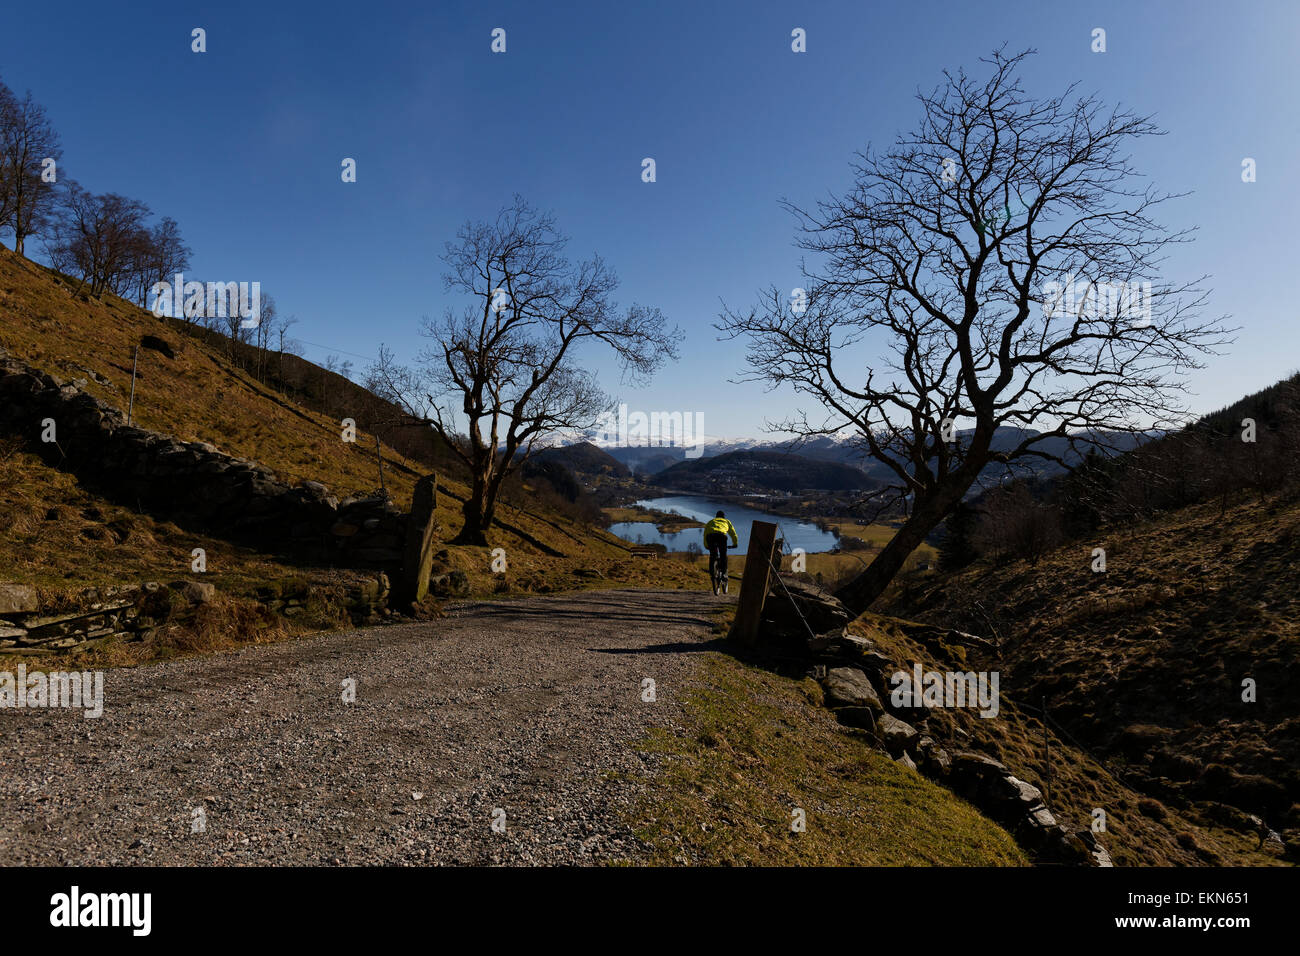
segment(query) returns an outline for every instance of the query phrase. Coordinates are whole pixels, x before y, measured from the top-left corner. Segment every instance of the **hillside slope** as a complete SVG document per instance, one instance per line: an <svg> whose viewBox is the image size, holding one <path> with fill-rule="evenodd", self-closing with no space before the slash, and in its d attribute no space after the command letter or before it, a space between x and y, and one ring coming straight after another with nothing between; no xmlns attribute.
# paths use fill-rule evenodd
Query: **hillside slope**
<svg viewBox="0 0 1300 956"><path fill-rule="evenodd" d="M1264 501L1254 497L1228 505L1201 503L1143 523L1104 529L1087 541L1069 544L1033 564L1027 561L983 562L930 584L903 590L892 601L890 611L1000 638L1005 689L1018 700L1047 701L1053 718L1129 783L1194 816L1243 825L1243 814L1258 814L1293 843L1300 840L1300 596L1300 503L1293 494ZM1093 547L1106 550L1106 572L1093 572Z"/></svg>
<svg viewBox="0 0 1300 956"><path fill-rule="evenodd" d="M589 442L580 442L575 444L549 447L534 453L531 460L535 462L555 461L576 474L589 475L608 474L615 477L629 477L631 473L627 467L609 453Z"/></svg>
<svg viewBox="0 0 1300 956"><path fill-rule="evenodd" d="M284 483L321 482L340 498L374 492L381 483L374 436L359 428L355 442L344 441L340 418L350 415L345 396L361 392L335 383L329 416L254 379L208 337L188 335L121 298L74 296L76 284L7 250L0 250L0 350L126 412L130 400L133 352L146 335L162 341L140 349L132 415L134 425L186 441L205 442L232 456L262 463ZM39 586L44 605L56 605L84 587L171 580L188 575L191 549L205 547L209 556L207 580L224 593L245 596L278 579L304 579L319 587L367 576L364 572L289 564L224 540L219 533L177 527L166 514L146 514L135 502L105 498L93 481L48 466L35 452L41 423L32 421L30 430L0 435L0 580ZM498 509L502 526L492 535L492 545L506 548L510 568L503 575L492 570L490 548L447 547L443 570L463 572L469 594L551 591L608 582L704 587L704 571L678 563L648 565L628 561L627 546L611 535L531 502L526 487ZM382 482L397 508L408 508L415 480L432 466L405 457L384 446ZM440 472L436 524L440 539L451 540L462 525L460 505L467 491L454 473ZM373 407L357 408L358 423L374 418Z"/></svg>

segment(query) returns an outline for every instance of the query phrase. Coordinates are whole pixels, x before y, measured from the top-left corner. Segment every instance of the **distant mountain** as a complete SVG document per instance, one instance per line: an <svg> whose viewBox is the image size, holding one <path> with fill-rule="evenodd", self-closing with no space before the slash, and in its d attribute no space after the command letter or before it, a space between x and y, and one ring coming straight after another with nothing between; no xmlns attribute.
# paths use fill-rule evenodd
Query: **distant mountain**
<svg viewBox="0 0 1300 956"><path fill-rule="evenodd" d="M677 490L707 493L792 492L804 490L853 491L877 487L880 483L858 468L832 461L821 461L786 452L759 450L744 450L679 462L654 476L656 483Z"/></svg>
<svg viewBox="0 0 1300 956"><path fill-rule="evenodd" d="M606 451L589 442L584 441L576 444L550 447L532 454L531 461L539 463L545 462L558 463L573 473L590 475L609 474L618 477L629 477L630 471L624 464Z"/></svg>
<svg viewBox="0 0 1300 956"><path fill-rule="evenodd" d="M657 476L678 463L718 458L741 451L768 452L797 456L803 459L847 465L864 472L876 487L895 481L894 473L886 466L867 455L859 438L850 435L767 441L752 439L707 441L698 457L690 458L686 455L691 449L669 446L603 447L604 451L634 472ZM1115 433L1080 434L1075 436L1078 451L1072 450L1068 438L1048 438L1037 446L1044 451L1061 457L1070 468L1080 462L1090 447L1114 448L1116 452L1125 452L1151 436ZM1064 472L1067 468L1054 462L1031 456L1018 464L1017 473L1047 478ZM992 443L994 450L1010 450L1038 431L1004 426L998 430ZM980 477L986 482L996 482L1005 470L1001 465L992 465ZM958 438L968 440L971 431L958 432Z"/></svg>
<svg viewBox="0 0 1300 956"><path fill-rule="evenodd" d="M647 475L652 475L686 459L685 450L671 447L626 447L610 446L602 449L632 472Z"/></svg>

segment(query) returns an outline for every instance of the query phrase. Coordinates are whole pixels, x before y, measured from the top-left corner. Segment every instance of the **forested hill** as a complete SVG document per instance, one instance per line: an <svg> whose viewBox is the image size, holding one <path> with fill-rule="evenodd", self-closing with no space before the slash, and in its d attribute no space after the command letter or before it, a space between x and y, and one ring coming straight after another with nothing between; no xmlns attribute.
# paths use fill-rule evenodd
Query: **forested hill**
<svg viewBox="0 0 1300 956"><path fill-rule="evenodd" d="M678 490L707 492L781 491L788 492L807 490L852 491L869 489L880 484L864 472L852 466L830 461L816 460L793 454L767 451L737 451L717 456L683 461L655 475L655 483Z"/></svg>

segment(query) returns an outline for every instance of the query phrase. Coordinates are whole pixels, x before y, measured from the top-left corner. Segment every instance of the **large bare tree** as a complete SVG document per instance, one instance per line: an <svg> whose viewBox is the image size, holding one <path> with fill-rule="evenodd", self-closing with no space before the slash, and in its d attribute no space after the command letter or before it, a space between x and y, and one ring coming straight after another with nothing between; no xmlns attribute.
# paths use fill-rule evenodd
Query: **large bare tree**
<svg viewBox="0 0 1300 956"><path fill-rule="evenodd" d="M55 202L55 181L59 174L58 163L62 156L60 138L50 122L44 108L33 100L29 91L21 100L0 83L0 230L13 232L16 252L24 256L26 238L44 231ZM47 168L47 160L53 161L55 165Z"/></svg>
<svg viewBox="0 0 1300 956"><path fill-rule="evenodd" d="M599 256L574 263L563 256L568 240L560 233L551 214L539 212L518 196L491 221L465 224L442 257L448 268L444 278L445 289L463 302L438 320L425 319L421 332L435 343L422 352L417 370L397 365L390 350L381 348L379 361L366 370L366 384L382 396L399 403L415 423L431 425L468 469L471 485L458 541L485 545L503 480L530 456L538 439L548 434L592 427L611 402L585 364L593 358L587 346L598 345L615 358L626 380L644 381L666 360L675 359L681 335L657 309L634 304L621 310L612 299L619 280Z"/></svg>
<svg viewBox="0 0 1300 956"><path fill-rule="evenodd" d="M838 596L859 614L882 593L913 551L961 500L989 464L1011 467L1036 458L1055 458L1063 439L1164 426L1182 417L1183 376L1228 335L1219 322L1201 319L1203 278L1181 285L1161 280L1160 269L1170 247L1190 239L1190 230L1172 231L1156 222L1157 207L1174 197L1141 182L1127 154L1134 142L1161 133L1149 118L1111 107L1070 87L1061 96L1035 99L1024 92L1017 71L1030 51L1010 56L998 51L989 58L983 80L958 70L930 93L919 93L921 123L884 150L857 154L852 188L809 209L783 203L799 220L797 245L808 253L802 268L804 300L773 287L749 311L723 307L718 329L748 340L749 377L813 396L826 412L817 422L798 412L774 427L810 437L851 429L865 454L884 464L897 480L877 502L904 507L907 516L896 535Z"/></svg>

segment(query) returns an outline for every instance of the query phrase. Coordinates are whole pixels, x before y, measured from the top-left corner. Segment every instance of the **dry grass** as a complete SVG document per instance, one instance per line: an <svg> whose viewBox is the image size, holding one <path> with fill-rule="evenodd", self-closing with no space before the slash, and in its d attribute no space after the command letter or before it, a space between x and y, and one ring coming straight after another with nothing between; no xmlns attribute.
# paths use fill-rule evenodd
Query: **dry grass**
<svg viewBox="0 0 1300 956"><path fill-rule="evenodd" d="M380 484L372 436L359 431L356 443L342 442L340 423L290 401L229 362L224 355L115 296L74 298L74 284L4 249L0 254L0 346L37 368L67 380L84 380L84 390L125 411L130 390L132 351L145 333L160 336L172 346L176 358L141 349L133 419L141 426L184 439L209 442L229 454L262 462L283 482L322 481L340 496L373 490ZM264 582L299 574L323 592L370 574L290 565L215 537L179 528L162 517L141 513L133 502L103 500L83 487L74 476L48 467L10 436L0 437L0 579L37 584L48 601L62 600L81 587L185 578L193 547L207 550L208 580L233 598L247 598ZM631 560L625 544L607 533L542 510L501 505L499 518L564 555L552 556L507 529L494 530L489 548L450 546L449 566L466 571L473 596L503 596L608 586L707 587L705 572L679 562ZM461 530L464 486L448 475L438 478L451 492L439 494L435 519L440 540L449 541ZM384 474L387 488L400 507L408 504L415 480L427 467L386 450ZM301 631L254 617L238 619L246 641ZM491 547L505 547L510 568L504 575L493 573ZM228 639L199 637L181 652L202 650Z"/></svg>
<svg viewBox="0 0 1300 956"><path fill-rule="evenodd" d="M1203 849L1227 861L1260 864L1274 860L1251 835L1237 840L1201 835L1213 827L1215 808L1204 802L1219 789L1197 782L1201 772L1216 765L1235 774L1255 775L1294 792L1300 780L1300 734L1295 733L1300 703L1300 577L1294 561L1300 539L1300 503L1290 499L1263 504L1252 498L1221 512L1217 504L1190 507L1145 524L1109 529L1092 540L1067 545L1033 565L1023 561L977 565L930 587L895 599L894 611L1002 638L1005 692L1036 703L1046 695L1056 720L1118 772L1150 789L1152 780L1165 805L1184 807L1184 823ZM1283 804L1264 814L1274 827L1300 836L1300 806L1287 807ZM1108 571L1098 575L1091 570L1093 547L1106 549ZM1167 767L1183 761L1187 772L1172 779L1151 760L1158 755ZM1242 701L1242 680L1248 677L1258 682L1257 702Z"/></svg>
<svg viewBox="0 0 1300 956"><path fill-rule="evenodd" d="M666 767L655 779L651 798L633 815L640 836L652 845L651 864L806 866L1023 865L1027 859L1009 835L955 795L900 766L843 731L819 704L820 688L811 680L795 681L743 663L724 654L705 654L698 683L687 696L685 733L656 731L641 746L666 758ZM805 811L806 831L792 831L793 809Z"/></svg>

